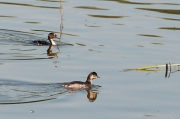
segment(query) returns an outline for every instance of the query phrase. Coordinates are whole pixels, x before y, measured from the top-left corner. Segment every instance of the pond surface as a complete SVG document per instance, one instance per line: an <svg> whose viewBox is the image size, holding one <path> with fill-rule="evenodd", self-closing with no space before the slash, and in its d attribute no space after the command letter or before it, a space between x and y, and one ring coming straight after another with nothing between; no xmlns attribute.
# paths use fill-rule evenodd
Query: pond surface
<svg viewBox="0 0 180 119"><path fill-rule="evenodd" d="M1 118L12 119L12 118L19 119L52 119L67 118L65 119L77 118L81 119L102 118L107 119L111 118L136 119L152 118L165 119L175 119L180 117L180 100L180 75L178 66L172 66L170 71L166 72L164 67L159 69L141 70L125 70L148 66L163 65L169 62L179 64L180 24L180 1L174 0L145 1L141 0L81 0L77 1L73 0L65 0L61 1L55 0L17 0L15 1L9 0L0 1L1 6L0 19L1 26L0 31L0 105ZM93 89L89 91L84 90L72 91L68 91L61 86L62 83L76 80L85 81L88 74L95 70L101 78L93 81ZM48 47L50 46L36 46L32 44L32 40L47 40L47 35L51 32L55 32L61 39L54 39L58 46Z"/></svg>

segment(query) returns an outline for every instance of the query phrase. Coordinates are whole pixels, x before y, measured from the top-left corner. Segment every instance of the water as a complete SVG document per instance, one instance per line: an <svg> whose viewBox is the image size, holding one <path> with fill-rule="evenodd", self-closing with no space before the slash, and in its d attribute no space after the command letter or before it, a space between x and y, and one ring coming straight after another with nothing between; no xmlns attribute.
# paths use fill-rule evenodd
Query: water
<svg viewBox="0 0 180 119"><path fill-rule="evenodd" d="M7 0L0 2L1 6L0 19L1 24L0 35L0 98L1 108L0 106L1 117L6 119L15 118L38 118L48 119L51 118L103 118L107 119L111 118L136 119L152 118L169 119L175 119L180 116L179 111L180 108L179 97L179 70L178 66L172 66L172 72L165 78L165 68L145 70L132 70L124 73L124 69L133 69L146 66L157 65L163 65L167 63L179 63L179 43L180 15L179 8L180 2L176 0L166 1L168 0L151 1L133 0L103 0L97 1L93 0L83 1L66 0L61 2L60 1L42 0L32 1L34 0L18 1ZM67 91L59 85L62 83L76 80L85 81L88 74L95 70L101 78L92 81L96 87L90 92L84 90L74 91ZM54 32L61 37L60 43L58 39L54 39L59 45L54 47L42 46L34 46L30 41L39 39L46 40L48 32ZM89 101L88 94L95 98Z"/></svg>

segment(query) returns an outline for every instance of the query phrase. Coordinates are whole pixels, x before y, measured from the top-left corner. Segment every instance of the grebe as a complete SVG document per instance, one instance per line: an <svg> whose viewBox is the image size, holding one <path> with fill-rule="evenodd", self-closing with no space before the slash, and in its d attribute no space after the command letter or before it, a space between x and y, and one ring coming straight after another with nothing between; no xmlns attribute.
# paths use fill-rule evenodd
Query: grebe
<svg viewBox="0 0 180 119"><path fill-rule="evenodd" d="M42 45L58 45L53 41L53 38L59 38L57 36L55 33L50 33L48 34L48 40L49 40L49 42L46 41L39 41L39 40L33 41L33 42L36 45L42 46ZM50 42L50 43L49 42Z"/></svg>
<svg viewBox="0 0 180 119"><path fill-rule="evenodd" d="M91 72L88 76L86 82L76 81L70 82L63 85L65 88L81 89L86 89L91 88L92 82L93 79L100 78L97 74L96 72Z"/></svg>

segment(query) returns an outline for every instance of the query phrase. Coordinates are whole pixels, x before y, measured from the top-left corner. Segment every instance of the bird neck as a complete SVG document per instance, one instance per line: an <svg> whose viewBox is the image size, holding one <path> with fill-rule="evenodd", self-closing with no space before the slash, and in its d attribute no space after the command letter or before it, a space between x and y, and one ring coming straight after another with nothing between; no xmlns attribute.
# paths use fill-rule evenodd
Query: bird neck
<svg viewBox="0 0 180 119"><path fill-rule="evenodd" d="M48 34L48 39L51 44L52 45L56 45L56 44L50 36Z"/></svg>
<svg viewBox="0 0 180 119"><path fill-rule="evenodd" d="M87 83L91 85L92 84L92 80L90 76L88 76L86 82Z"/></svg>
<svg viewBox="0 0 180 119"><path fill-rule="evenodd" d="M58 45L53 41L54 40L50 38L49 40L52 46L53 45Z"/></svg>

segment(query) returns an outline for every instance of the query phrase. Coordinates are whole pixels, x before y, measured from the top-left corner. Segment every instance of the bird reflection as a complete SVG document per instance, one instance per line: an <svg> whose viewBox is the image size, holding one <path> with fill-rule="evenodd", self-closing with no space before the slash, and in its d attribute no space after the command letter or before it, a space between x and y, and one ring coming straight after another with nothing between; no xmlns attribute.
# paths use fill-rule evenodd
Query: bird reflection
<svg viewBox="0 0 180 119"><path fill-rule="evenodd" d="M98 92L97 94L96 90L86 90L88 94L87 93L87 98L88 98L90 102L94 102L96 100Z"/></svg>
<svg viewBox="0 0 180 119"><path fill-rule="evenodd" d="M58 55L57 55L60 51L59 47L57 47L58 51L58 52L53 53L52 50L54 46L52 45L51 44L47 50L47 55L53 58L58 58Z"/></svg>
<svg viewBox="0 0 180 119"><path fill-rule="evenodd" d="M92 88L88 88L90 89L86 89L87 95L87 99L88 97L89 102L93 102L97 99L97 95L99 91L97 90L92 90ZM72 93L76 93L80 90L78 89L67 89L67 92ZM81 90L83 90L82 88Z"/></svg>

